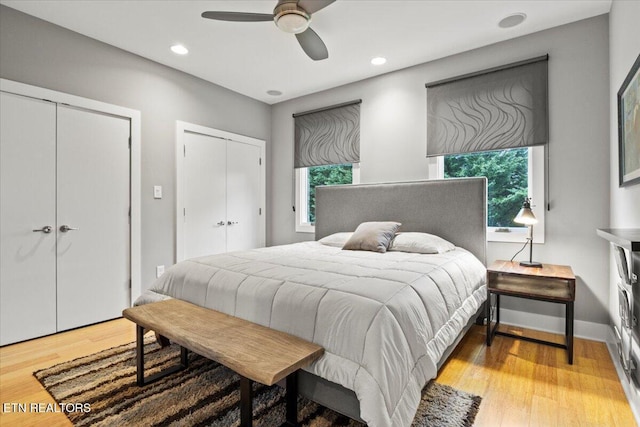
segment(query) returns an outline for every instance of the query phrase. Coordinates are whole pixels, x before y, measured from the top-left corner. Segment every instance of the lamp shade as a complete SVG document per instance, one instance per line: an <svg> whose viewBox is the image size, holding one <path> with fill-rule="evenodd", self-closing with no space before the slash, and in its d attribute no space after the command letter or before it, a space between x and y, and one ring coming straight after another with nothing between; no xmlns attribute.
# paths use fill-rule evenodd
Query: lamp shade
<svg viewBox="0 0 640 427"><path fill-rule="evenodd" d="M517 215L514 219L514 222L526 225L532 225L537 223L538 221L532 211L530 203L530 198L526 198L521 209Z"/></svg>

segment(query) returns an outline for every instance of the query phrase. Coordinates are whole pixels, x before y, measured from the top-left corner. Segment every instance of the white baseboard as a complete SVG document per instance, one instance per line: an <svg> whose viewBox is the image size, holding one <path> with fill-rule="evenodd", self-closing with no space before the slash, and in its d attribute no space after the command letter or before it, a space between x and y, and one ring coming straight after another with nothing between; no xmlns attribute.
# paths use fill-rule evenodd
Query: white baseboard
<svg viewBox="0 0 640 427"><path fill-rule="evenodd" d="M564 335L565 331L565 319L556 317L506 309L500 308L500 323L505 324ZM611 329L609 325L583 321L578 320L574 320L574 336L597 341L606 342Z"/></svg>

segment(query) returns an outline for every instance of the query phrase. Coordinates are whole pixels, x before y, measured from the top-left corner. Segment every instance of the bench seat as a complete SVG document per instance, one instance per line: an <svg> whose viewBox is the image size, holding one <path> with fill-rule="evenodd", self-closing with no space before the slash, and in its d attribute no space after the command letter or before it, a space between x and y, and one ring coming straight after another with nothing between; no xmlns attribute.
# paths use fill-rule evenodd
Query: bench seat
<svg viewBox="0 0 640 427"><path fill-rule="evenodd" d="M137 324L137 378L140 386L187 366L187 349L226 366L241 376L241 426L251 426L251 380L267 385L272 385L283 379L287 378L287 424L295 425L297 421L297 407L291 408L297 400L297 385L296 374L297 370L309 365L324 353L324 349L318 345L288 334L242 319L176 299L169 300L128 308L123 311L123 316ZM145 329L152 330L181 346L181 366L148 379L144 378L144 364L143 337Z"/></svg>

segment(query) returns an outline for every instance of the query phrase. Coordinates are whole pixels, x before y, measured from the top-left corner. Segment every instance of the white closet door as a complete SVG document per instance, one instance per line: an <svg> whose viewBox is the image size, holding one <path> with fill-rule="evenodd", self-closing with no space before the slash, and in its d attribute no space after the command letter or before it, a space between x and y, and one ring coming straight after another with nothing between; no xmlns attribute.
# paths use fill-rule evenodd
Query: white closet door
<svg viewBox="0 0 640 427"><path fill-rule="evenodd" d="M227 147L227 217L228 221L227 236L227 252L251 249L260 247L260 225L261 181L260 148L257 146L233 141L229 141Z"/></svg>
<svg viewBox="0 0 640 427"><path fill-rule="evenodd" d="M184 143L185 147L183 168L184 174L183 184L184 206L184 230L183 235L184 259L225 252L226 250L226 162L226 140L196 133L184 132Z"/></svg>
<svg viewBox="0 0 640 427"><path fill-rule="evenodd" d="M0 346L56 332L55 234L55 148L56 108L54 103L1 92L0 97ZM53 227L50 233L34 231L46 226Z"/></svg>
<svg viewBox="0 0 640 427"><path fill-rule="evenodd" d="M130 122L126 119L90 111L59 106L58 111L57 150L58 171L57 190L57 242L58 330L64 330L121 316L122 310L129 306L130 252L129 200L130 164L129 148ZM63 231L64 226L71 227L69 231Z"/></svg>

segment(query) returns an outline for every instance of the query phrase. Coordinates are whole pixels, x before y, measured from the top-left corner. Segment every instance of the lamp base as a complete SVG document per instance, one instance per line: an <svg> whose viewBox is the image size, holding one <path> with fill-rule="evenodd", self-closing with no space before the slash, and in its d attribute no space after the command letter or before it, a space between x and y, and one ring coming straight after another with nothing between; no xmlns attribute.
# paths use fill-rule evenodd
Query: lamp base
<svg viewBox="0 0 640 427"><path fill-rule="evenodd" d="M520 265L526 267L541 268L543 267L542 263L533 261L524 261L520 262Z"/></svg>

